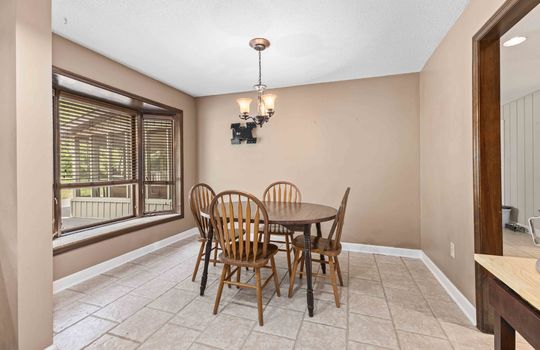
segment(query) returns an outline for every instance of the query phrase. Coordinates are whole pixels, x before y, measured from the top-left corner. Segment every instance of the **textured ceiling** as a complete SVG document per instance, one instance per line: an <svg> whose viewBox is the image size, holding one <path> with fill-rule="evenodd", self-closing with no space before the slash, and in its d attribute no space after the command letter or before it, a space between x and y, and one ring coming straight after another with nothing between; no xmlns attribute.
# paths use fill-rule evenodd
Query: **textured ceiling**
<svg viewBox="0 0 540 350"><path fill-rule="evenodd" d="M272 46L263 53L263 81L271 87L280 87L415 72L419 71L467 4L467 0L195 0L53 0L53 31L58 34L194 96L210 95L250 90L257 78L257 55L248 45L249 39L259 36L269 38Z"/></svg>
<svg viewBox="0 0 540 350"><path fill-rule="evenodd" d="M532 92L540 90L540 6L538 6L526 16L501 38L501 99L502 105ZM523 36L528 37L526 41L518 46L510 47L503 47L502 43L515 36Z"/></svg>

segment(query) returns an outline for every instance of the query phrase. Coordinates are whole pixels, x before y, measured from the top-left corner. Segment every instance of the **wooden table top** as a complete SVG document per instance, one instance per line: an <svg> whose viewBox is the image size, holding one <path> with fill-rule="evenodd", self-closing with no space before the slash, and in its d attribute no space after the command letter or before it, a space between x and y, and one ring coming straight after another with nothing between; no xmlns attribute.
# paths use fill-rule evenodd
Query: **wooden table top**
<svg viewBox="0 0 540 350"><path fill-rule="evenodd" d="M536 258L529 258L502 256L475 254L475 260L502 282L538 310L540 310L540 274L536 269Z"/></svg>
<svg viewBox="0 0 540 350"><path fill-rule="evenodd" d="M310 203L289 203L269 202L264 202L269 218L269 223L273 224L292 225L301 225L318 223L332 220L336 217L337 211L335 208L323 205ZM204 208L202 211L204 215L208 217L208 208ZM238 207L238 206L234 205L235 213ZM251 204L253 208L254 203Z"/></svg>

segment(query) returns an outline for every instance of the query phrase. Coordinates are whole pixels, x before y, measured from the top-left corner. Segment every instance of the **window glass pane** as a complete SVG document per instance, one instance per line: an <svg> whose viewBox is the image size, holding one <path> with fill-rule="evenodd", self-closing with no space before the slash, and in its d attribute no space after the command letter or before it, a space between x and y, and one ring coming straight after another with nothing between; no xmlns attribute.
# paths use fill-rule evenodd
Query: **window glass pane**
<svg viewBox="0 0 540 350"><path fill-rule="evenodd" d="M133 201L134 185L117 185L115 186L107 186L66 189L61 189L61 229L65 231L85 227L91 225L97 225L104 222L133 216Z"/></svg>
<svg viewBox="0 0 540 350"><path fill-rule="evenodd" d="M170 182L174 181L173 174L173 121L169 119L152 119L145 119L143 123L144 145L144 155L145 153L144 165L145 181L149 182L156 181L166 181Z"/></svg>
<svg viewBox="0 0 540 350"><path fill-rule="evenodd" d="M137 120L135 115L101 105L75 99L62 95L60 96L58 112L60 171L59 175L61 184L77 183L83 185L90 185L101 181L105 186L106 182L120 181L129 182L136 179L136 138Z"/></svg>
<svg viewBox="0 0 540 350"><path fill-rule="evenodd" d="M145 213L159 212L166 211L173 211L174 186L170 185L145 185Z"/></svg>

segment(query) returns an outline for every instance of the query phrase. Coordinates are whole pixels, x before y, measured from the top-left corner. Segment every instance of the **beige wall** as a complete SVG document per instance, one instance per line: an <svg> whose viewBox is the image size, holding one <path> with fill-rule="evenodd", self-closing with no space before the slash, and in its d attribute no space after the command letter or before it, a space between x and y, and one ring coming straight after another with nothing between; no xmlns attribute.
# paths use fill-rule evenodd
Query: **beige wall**
<svg viewBox="0 0 540 350"><path fill-rule="evenodd" d="M52 248L51 241L52 189L52 147L43 147L51 144L52 137L51 50L51 3L46 0L5 0L0 3L0 65L3 69L0 80L0 160L2 167L0 178L3 188L0 204L0 349L43 349L52 344Z"/></svg>
<svg viewBox="0 0 540 350"><path fill-rule="evenodd" d="M189 189L197 180L196 133L195 100L190 96L150 78L94 52L56 35L53 35L53 65L109 85L183 110L184 140L184 164L185 208L188 209L187 196ZM54 258L54 279L60 278L143 246L189 229L195 226L191 213L186 211L184 219L175 221L121 236L56 256Z"/></svg>
<svg viewBox="0 0 540 350"><path fill-rule="evenodd" d="M422 248L437 265L465 295L473 304L475 299L474 262L473 198L472 145L472 37L505 0L471 0L468 6L424 67L420 75L420 161L421 193L421 240ZM450 241L455 243L456 259L450 257Z"/></svg>
<svg viewBox="0 0 540 350"><path fill-rule="evenodd" d="M16 33L16 1L0 1L0 65L3 69L0 79L0 115L4 116L0 118L0 163L5 165L0 173L0 181L10 186L5 186L0 201L0 259L0 349L14 349L16 342L17 307L17 235L16 204L17 200L16 179L17 174L16 167L16 96L15 92L16 82L16 55L15 51Z"/></svg>
<svg viewBox="0 0 540 350"><path fill-rule="evenodd" d="M217 191L233 188L249 191L260 197L266 185L277 180L289 180L299 185L305 201L327 204L337 207L347 186L351 188L343 241L411 248L419 248L419 124L418 73L387 77L293 87L273 90L277 95L277 112L268 125L255 132L258 140L256 145L231 145L230 123L239 122L236 98L247 94L211 96L197 99L198 126L199 179L208 183Z"/></svg>

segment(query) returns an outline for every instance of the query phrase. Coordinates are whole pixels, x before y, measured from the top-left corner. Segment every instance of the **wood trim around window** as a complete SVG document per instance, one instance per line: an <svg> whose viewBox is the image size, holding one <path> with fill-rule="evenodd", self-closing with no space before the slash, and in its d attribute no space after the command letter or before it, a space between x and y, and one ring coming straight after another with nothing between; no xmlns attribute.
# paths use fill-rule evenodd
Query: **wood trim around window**
<svg viewBox="0 0 540 350"><path fill-rule="evenodd" d="M166 110L166 113L159 113L141 110L128 109L137 113L140 122L144 114L152 115L158 117L170 116L174 121L174 132L175 136L173 140L174 154L173 158L174 180L179 179L175 184L175 191L173 200L174 210L165 212L149 213L143 217L151 217L160 214L175 214L165 217L161 220L154 220L150 222L132 226L108 233L85 239L65 247L54 250L54 255L124 234L163 223L184 218L184 165L183 142L183 111L177 108L166 105L93 80L57 67L53 67L53 75L65 76L107 91L113 92L147 104L153 105ZM57 149L59 140L59 134L57 130L58 100L60 93L73 95L82 99L89 99L92 103L109 105L119 109L126 110L125 106L113 102L74 92L54 85L53 89L54 107L54 160L55 164L54 175L54 201L60 189L59 184L59 169L57 169L59 162ZM59 198L55 204L53 232L57 231L55 237L61 234L59 229L61 210L61 204ZM116 222L129 220L142 217L137 210L133 217L116 219L100 223L94 226L99 227ZM135 192L134 203L142 197ZM140 158L140 168L143 168L144 160ZM76 228L76 231L88 229L88 227ZM137 203L138 207L142 207L142 203Z"/></svg>
<svg viewBox="0 0 540 350"><path fill-rule="evenodd" d="M473 183L474 205L474 231L475 253L481 254L502 255L503 251L501 212L502 199L501 190L500 108L500 38L520 20L540 3L540 0L508 0L488 21L473 38ZM489 301L488 286L489 272L475 262L477 328L484 332L492 333L494 316Z"/></svg>
<svg viewBox="0 0 540 350"><path fill-rule="evenodd" d="M174 111L176 115L182 115L183 111L182 110L159 102L146 98L112 86L83 76L61 68L54 66L52 68L52 73L58 75L65 76L102 89L117 93L136 100L160 107L169 111Z"/></svg>
<svg viewBox="0 0 540 350"><path fill-rule="evenodd" d="M60 247L53 249L53 256L61 254L93 244L119 236L137 231L162 224L182 219L184 215L178 214L174 214L176 215L169 216L143 223L136 224L131 226L110 231L106 233L97 235L76 241L72 243L64 245ZM126 221L131 220L129 219L121 220ZM117 221L117 223L121 222L121 221Z"/></svg>

